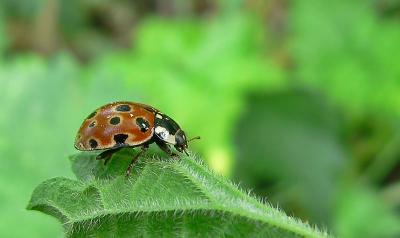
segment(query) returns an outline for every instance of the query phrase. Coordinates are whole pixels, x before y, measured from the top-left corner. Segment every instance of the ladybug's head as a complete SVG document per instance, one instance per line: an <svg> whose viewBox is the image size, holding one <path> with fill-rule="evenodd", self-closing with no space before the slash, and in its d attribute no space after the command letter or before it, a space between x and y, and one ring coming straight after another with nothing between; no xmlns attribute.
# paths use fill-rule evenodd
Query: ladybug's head
<svg viewBox="0 0 400 238"><path fill-rule="evenodd" d="M185 133L174 120L163 114L159 113L156 115L155 122L155 127L154 131L156 136L163 141L169 144L174 145L175 149L182 153L183 152L184 152L188 155L187 151L188 147L188 142L192 140L187 140ZM198 137L194 137L193 139L198 139Z"/></svg>
<svg viewBox="0 0 400 238"><path fill-rule="evenodd" d="M186 151L188 147L187 140L186 136L183 130L179 129L176 133L175 136L175 143L174 147L180 152L186 152L184 153L188 154Z"/></svg>
<svg viewBox="0 0 400 238"><path fill-rule="evenodd" d="M155 122L155 133L159 139L169 144L174 145L177 150L181 152L187 149L187 142L185 134L180 128L178 124L172 119L166 115L159 113L156 115Z"/></svg>
<svg viewBox="0 0 400 238"><path fill-rule="evenodd" d="M197 136L188 140L183 130L179 129L176 133L175 135L175 139L176 143L174 147L180 152L185 152L186 155L189 155L187 151L188 147L188 142L189 142L196 139L201 139L199 138L201 137Z"/></svg>

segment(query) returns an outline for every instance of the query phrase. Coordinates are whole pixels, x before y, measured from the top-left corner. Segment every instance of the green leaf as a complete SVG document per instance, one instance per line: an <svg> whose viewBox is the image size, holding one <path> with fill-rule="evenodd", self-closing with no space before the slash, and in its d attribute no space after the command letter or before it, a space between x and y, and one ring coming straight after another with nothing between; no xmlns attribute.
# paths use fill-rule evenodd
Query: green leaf
<svg viewBox="0 0 400 238"><path fill-rule="evenodd" d="M289 14L289 21L293 32L290 46L296 66L294 77L309 87L316 88L326 95L337 104L353 113L369 113L400 116L399 103L400 99L398 78L400 77L400 67L394 64L400 60L400 29L397 22L380 16L371 1L326 1L313 0L309 1L294 1Z"/></svg>
<svg viewBox="0 0 400 238"><path fill-rule="evenodd" d="M269 94L255 95L249 98L246 110L238 124L235 135L237 147L239 151L235 168L235 181L240 181L244 188L252 188L256 194L267 195L271 204L278 204L289 213L308 218L311 223L329 224L334 208L335 194L338 187L338 174L343 174L347 164L348 159L345 148L341 145L338 132L342 125L341 118L338 112L321 96L309 90L289 90ZM247 115L258 115L251 117Z"/></svg>
<svg viewBox="0 0 400 238"><path fill-rule="evenodd" d="M383 200L383 197L378 194L375 190L359 184L350 184L343 185L338 193L338 198L335 211L333 225L339 237L400 237L400 218L393 207Z"/></svg>
<svg viewBox="0 0 400 238"><path fill-rule="evenodd" d="M160 237L216 237L220 236L237 237L249 236L254 237L326 237L327 234L310 227L309 225L287 216L282 212L263 203L243 192L226 179L213 173L192 156L166 160L155 157L142 159L137 162L129 179L123 176L131 157L128 150L124 150L114 156L106 166L100 161L95 160L95 153L81 153L71 157L72 168L79 181L60 177L48 180L39 185L34 191L28 206L28 210L37 210L55 217L63 223L67 236L72 237L85 237L89 236L104 237L130 237L135 236Z"/></svg>

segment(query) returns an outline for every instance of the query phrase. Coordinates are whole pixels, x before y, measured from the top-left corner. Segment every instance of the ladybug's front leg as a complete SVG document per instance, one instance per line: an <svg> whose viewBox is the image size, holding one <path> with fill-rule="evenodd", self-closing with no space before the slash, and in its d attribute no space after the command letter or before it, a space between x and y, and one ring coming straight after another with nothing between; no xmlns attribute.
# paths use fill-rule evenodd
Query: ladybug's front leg
<svg viewBox="0 0 400 238"><path fill-rule="evenodd" d="M172 151L169 145L164 142L160 140L156 140L156 144L158 145L161 150L162 150L170 156L176 158L178 158L178 155L176 153L172 152Z"/></svg>
<svg viewBox="0 0 400 238"><path fill-rule="evenodd" d="M144 145L141 147L141 151L137 154L135 156L131 161L127 169L126 173L126 177L129 177L131 173L132 168L137 159L149 148L148 145Z"/></svg>

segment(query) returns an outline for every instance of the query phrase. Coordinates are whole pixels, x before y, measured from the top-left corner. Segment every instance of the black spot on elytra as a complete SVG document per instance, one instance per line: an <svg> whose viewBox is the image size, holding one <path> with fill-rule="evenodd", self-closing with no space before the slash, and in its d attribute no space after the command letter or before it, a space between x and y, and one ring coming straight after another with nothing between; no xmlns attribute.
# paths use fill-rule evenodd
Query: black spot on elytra
<svg viewBox="0 0 400 238"><path fill-rule="evenodd" d="M96 125L96 121L92 121L89 125L90 128L94 127Z"/></svg>
<svg viewBox="0 0 400 238"><path fill-rule="evenodd" d="M145 132L149 130L150 126L149 122L143 118L142 117L138 117L137 119L136 117L136 122L137 126L141 129L139 130L144 133Z"/></svg>
<svg viewBox="0 0 400 238"><path fill-rule="evenodd" d="M86 119L90 119L94 117L95 116L97 112L95 111L91 113Z"/></svg>
<svg viewBox="0 0 400 238"><path fill-rule="evenodd" d="M131 110L131 107L129 105L123 104L124 105L119 105L116 107L116 111L125 112L127 112Z"/></svg>
<svg viewBox="0 0 400 238"><path fill-rule="evenodd" d="M114 141L118 144L124 144L125 142L128 137L128 135L126 134L117 134L115 135L114 136Z"/></svg>
<svg viewBox="0 0 400 238"><path fill-rule="evenodd" d="M110 124L114 125L118 125L120 122L120 117L114 117L110 119Z"/></svg>
<svg viewBox="0 0 400 238"><path fill-rule="evenodd" d="M93 149L95 149L98 145L97 141L94 139L90 139L89 142L90 147Z"/></svg>

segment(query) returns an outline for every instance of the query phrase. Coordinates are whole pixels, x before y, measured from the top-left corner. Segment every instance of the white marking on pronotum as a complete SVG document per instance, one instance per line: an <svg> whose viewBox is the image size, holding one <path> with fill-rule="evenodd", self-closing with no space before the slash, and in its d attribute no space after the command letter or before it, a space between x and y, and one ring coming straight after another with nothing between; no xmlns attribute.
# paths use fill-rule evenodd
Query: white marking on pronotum
<svg viewBox="0 0 400 238"><path fill-rule="evenodd" d="M133 117L134 116L131 112L130 115L130 117Z"/></svg>
<svg viewBox="0 0 400 238"><path fill-rule="evenodd" d="M161 114L156 114L156 117L160 119L162 119L163 118Z"/></svg>
<svg viewBox="0 0 400 238"><path fill-rule="evenodd" d="M166 128L159 126L155 128L155 132L163 139L167 139L168 135L169 137L169 133L166 129Z"/></svg>
<svg viewBox="0 0 400 238"><path fill-rule="evenodd" d="M163 140L168 143L172 144L176 144L175 137L174 135L170 135L169 131L165 128L160 126L157 126L155 129L155 133Z"/></svg>

